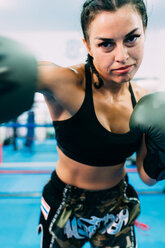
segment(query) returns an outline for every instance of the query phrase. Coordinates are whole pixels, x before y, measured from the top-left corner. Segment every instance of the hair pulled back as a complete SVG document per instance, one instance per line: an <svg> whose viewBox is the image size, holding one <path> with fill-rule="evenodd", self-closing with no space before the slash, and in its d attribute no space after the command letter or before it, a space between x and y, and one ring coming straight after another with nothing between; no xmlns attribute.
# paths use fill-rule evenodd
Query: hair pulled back
<svg viewBox="0 0 165 248"><path fill-rule="evenodd" d="M147 29L148 19L146 7L146 6L143 0L86 0L83 5L82 11L81 14L81 26L85 40L89 42L88 30L89 28L90 23L94 20L96 15L101 12L104 11L115 11L125 5L132 5L132 6L140 15L142 19L143 27ZM95 88L100 88L103 84L103 82L94 66L93 62L93 58L88 54L87 61L88 64L92 70L93 73L95 73L99 81L99 82L98 86L95 82Z"/></svg>

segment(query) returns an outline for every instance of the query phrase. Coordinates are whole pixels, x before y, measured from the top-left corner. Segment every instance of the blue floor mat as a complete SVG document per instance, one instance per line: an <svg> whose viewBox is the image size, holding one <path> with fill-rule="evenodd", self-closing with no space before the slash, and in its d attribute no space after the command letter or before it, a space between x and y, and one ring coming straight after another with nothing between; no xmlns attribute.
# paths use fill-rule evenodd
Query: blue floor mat
<svg viewBox="0 0 165 248"><path fill-rule="evenodd" d="M39 217L40 202L40 198L0 198L0 207L1 211L0 218L0 247L7 248L39 248L40 238L37 234L37 228Z"/></svg>

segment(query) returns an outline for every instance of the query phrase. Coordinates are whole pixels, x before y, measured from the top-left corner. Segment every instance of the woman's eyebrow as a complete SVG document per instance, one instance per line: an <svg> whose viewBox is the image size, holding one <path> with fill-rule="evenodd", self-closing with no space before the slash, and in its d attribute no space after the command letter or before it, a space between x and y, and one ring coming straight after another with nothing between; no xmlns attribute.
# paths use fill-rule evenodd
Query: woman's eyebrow
<svg viewBox="0 0 165 248"><path fill-rule="evenodd" d="M136 28L134 29L130 32L127 34L126 34L125 38L127 38L133 34L133 33L139 29L140 28Z"/></svg>
<svg viewBox="0 0 165 248"><path fill-rule="evenodd" d="M95 40L101 40L105 42L112 42L115 40L111 38L95 37ZM133 34L133 33L139 29L140 28L136 28L132 30L132 31L125 35L125 38L127 38Z"/></svg>
<svg viewBox="0 0 165 248"><path fill-rule="evenodd" d="M95 37L96 40L108 41L109 42L114 41L114 39L109 38Z"/></svg>

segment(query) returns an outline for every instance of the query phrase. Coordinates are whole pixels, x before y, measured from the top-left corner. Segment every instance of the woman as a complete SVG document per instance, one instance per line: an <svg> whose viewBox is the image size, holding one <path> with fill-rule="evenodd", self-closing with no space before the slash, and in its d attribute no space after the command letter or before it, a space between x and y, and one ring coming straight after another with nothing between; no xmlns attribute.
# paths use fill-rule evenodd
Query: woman
<svg viewBox="0 0 165 248"><path fill-rule="evenodd" d="M125 166L125 159L138 150L137 164L140 176L144 182L150 185L156 182L143 171L143 162L146 152L146 148L141 136L129 130L129 120L136 102L148 92L131 82L142 61L146 26L147 28L147 14L143 0L89 0L84 3L81 15L81 23L84 36L83 40L88 52L88 58L86 64L81 64L66 68L60 67L48 62L40 62L40 81L39 92L43 93L51 115L56 132L57 143L59 158L56 169L53 173L51 179L44 188L41 204L41 214L39 230L43 232L42 247L60 247L75 248L82 247L86 241L90 241L92 247L136 247L134 228L134 222L140 212L139 200L135 191L128 183Z"/></svg>

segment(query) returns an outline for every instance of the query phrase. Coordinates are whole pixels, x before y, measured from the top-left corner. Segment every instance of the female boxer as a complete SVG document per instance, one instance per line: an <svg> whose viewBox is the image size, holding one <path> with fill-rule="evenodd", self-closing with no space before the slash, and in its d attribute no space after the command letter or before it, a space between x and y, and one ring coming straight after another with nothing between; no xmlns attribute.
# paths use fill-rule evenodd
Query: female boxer
<svg viewBox="0 0 165 248"><path fill-rule="evenodd" d="M160 120L164 114L165 104L162 100L165 93L145 96L148 92L134 84L132 80L142 61L147 20L146 8L143 0L86 0L83 6L81 16L81 23L84 36L83 40L88 52L88 57L86 63L65 68L46 62L41 62L37 72L36 61L14 43L0 37L0 84L1 103L8 102L7 111L1 111L0 123L16 116L31 105L36 85L36 79L38 74L38 91L44 94L55 128L59 158L56 169L52 174L51 179L44 188L41 203L41 214L39 228L43 235L42 242L42 248L54 248L58 247L75 248L82 247L85 242L89 241L92 247L118 247L123 248L136 247L136 242L134 230L134 222L140 212L140 204L137 194L128 181L124 164L127 157L137 151L137 167L142 180L149 185L165 178L165 146L163 132L165 133L164 126ZM154 111L156 118L152 118L153 111L150 115L149 108ZM14 109L11 112L11 104Z"/></svg>
<svg viewBox="0 0 165 248"><path fill-rule="evenodd" d="M147 13L143 0L88 0L84 3L81 15L81 23L84 36L83 40L88 52L88 57L86 63L65 68L46 62L40 62L39 87L38 91L44 94L55 128L59 158L56 169L52 174L51 180L44 187L41 205L41 213L39 229L43 233L42 248L57 247L75 248L82 247L86 241L90 241L92 247L118 247L123 248L136 247L136 242L134 230L134 222L140 212L140 204L136 192L128 182L124 165L127 157L138 151L137 165L140 175L145 182L150 185L156 182L146 174L143 168L143 162L146 152L145 144L141 133L129 129L129 119L137 102L148 92L133 83L132 79L139 68L143 57L145 34L147 23Z"/></svg>

